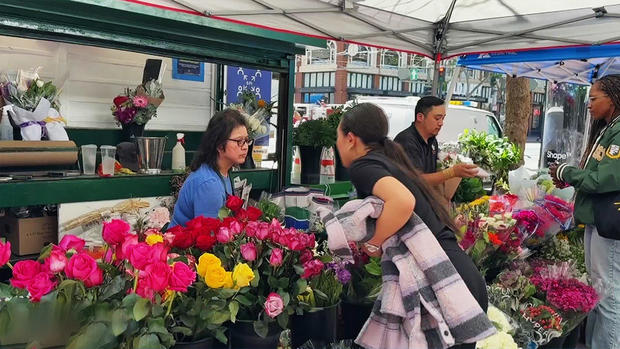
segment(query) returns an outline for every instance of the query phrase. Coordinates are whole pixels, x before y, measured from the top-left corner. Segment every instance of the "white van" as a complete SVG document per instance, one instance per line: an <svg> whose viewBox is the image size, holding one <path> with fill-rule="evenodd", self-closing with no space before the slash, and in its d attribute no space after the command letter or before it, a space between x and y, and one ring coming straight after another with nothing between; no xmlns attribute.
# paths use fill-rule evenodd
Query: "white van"
<svg viewBox="0 0 620 349"><path fill-rule="evenodd" d="M442 129L437 137L438 142L454 142L458 141L458 137L466 129L470 129L482 131L502 137L502 131L501 127L494 115L490 112L485 110L462 106L453 105L449 105ZM381 107L385 112L388 118L389 126L388 136L393 139L399 133L410 126L414 120L415 107L420 97L411 96L405 97L360 96L356 98L356 103L372 103Z"/></svg>

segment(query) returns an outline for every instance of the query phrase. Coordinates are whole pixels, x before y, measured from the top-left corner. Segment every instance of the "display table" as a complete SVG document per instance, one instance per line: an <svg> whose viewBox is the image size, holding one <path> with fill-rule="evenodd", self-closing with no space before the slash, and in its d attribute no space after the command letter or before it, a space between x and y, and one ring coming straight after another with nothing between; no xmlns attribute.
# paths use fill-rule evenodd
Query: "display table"
<svg viewBox="0 0 620 349"><path fill-rule="evenodd" d="M165 171L158 175L130 175L109 177L85 176L58 178L43 177L26 180L4 182L0 183L0 207L10 207L92 201L161 196L170 195L171 191L170 181L175 174L170 171ZM253 184L253 190L273 191L277 184L276 171L269 169L253 169L233 172L231 176L246 179Z"/></svg>

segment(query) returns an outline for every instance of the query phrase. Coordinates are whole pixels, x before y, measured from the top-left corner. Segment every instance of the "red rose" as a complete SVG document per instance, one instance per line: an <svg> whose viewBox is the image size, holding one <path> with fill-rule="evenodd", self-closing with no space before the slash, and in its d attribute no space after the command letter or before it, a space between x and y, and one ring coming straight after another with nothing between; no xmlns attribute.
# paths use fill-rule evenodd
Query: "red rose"
<svg viewBox="0 0 620 349"><path fill-rule="evenodd" d="M174 234L174 238L172 243L172 247L175 247L181 249L185 249L189 248L194 245L195 241L194 242L194 237L190 231L180 226L176 226L167 232Z"/></svg>
<svg viewBox="0 0 620 349"><path fill-rule="evenodd" d="M235 217L236 219L243 222L247 222L248 220L248 218L247 211L243 209L240 209L236 212Z"/></svg>
<svg viewBox="0 0 620 349"><path fill-rule="evenodd" d="M51 281L48 273L44 272L40 272L34 276L27 286L27 289L30 294L30 300L35 303L39 302L43 296L49 293L55 288L56 282Z"/></svg>
<svg viewBox="0 0 620 349"><path fill-rule="evenodd" d="M121 244L125 239L126 234L130 232L131 226L126 222L122 220L118 219L111 220L113 221L103 223L102 237L107 244L111 246Z"/></svg>
<svg viewBox="0 0 620 349"><path fill-rule="evenodd" d="M13 268L13 276L10 280L12 286L16 288L26 289L27 286L34 277L42 271L42 266L39 262L31 260L26 260L24 261L20 261L15 264Z"/></svg>
<svg viewBox="0 0 620 349"><path fill-rule="evenodd" d="M243 200L237 196L229 195L226 201L226 207L231 210L231 211L236 212L243 206Z"/></svg>
<svg viewBox="0 0 620 349"><path fill-rule="evenodd" d="M170 289L174 291L187 292L187 288L196 280L196 272L192 270L187 264L181 262L177 262L172 266L172 270L170 276Z"/></svg>
<svg viewBox="0 0 620 349"><path fill-rule="evenodd" d="M59 245L63 250L68 251L72 249L76 250L77 252L81 252L85 245L85 241L82 239L74 235L65 235L61 240L59 244Z"/></svg>
<svg viewBox="0 0 620 349"><path fill-rule="evenodd" d="M258 220L262 217L263 213L260 209L250 206L247 210L247 214L248 218L250 221L254 221Z"/></svg>
<svg viewBox="0 0 620 349"><path fill-rule="evenodd" d="M90 275L98 269L97 262L92 257L85 253L77 253L72 256L69 260L65 269L65 272L68 278L74 279L82 281L89 279Z"/></svg>
<svg viewBox="0 0 620 349"><path fill-rule="evenodd" d="M247 237L255 237L258 230L260 226L260 223L255 221L251 221L245 226L245 230L244 228Z"/></svg>
<svg viewBox="0 0 620 349"><path fill-rule="evenodd" d="M196 247L203 251L209 251L214 246L217 241L217 239L214 234L210 233L200 233L196 238Z"/></svg>
<svg viewBox="0 0 620 349"><path fill-rule="evenodd" d="M66 252L58 247L54 246L51 252L49 257L45 261L46 269L53 273L58 273L64 271L66 264L67 266L68 259L66 256Z"/></svg>
<svg viewBox="0 0 620 349"><path fill-rule="evenodd" d="M130 99L126 96L118 96L113 99L113 102L116 107L120 107L123 103L127 102Z"/></svg>
<svg viewBox="0 0 620 349"><path fill-rule="evenodd" d="M139 243L138 236L135 234L126 234L125 239L121 245L117 245L116 250L116 257L120 260L124 260L129 258L130 254L132 248Z"/></svg>
<svg viewBox="0 0 620 349"><path fill-rule="evenodd" d="M91 273L88 278L88 279L84 280L84 283L87 288L98 286L102 284L103 282L103 273L102 269L98 267L98 268Z"/></svg>
<svg viewBox="0 0 620 349"><path fill-rule="evenodd" d="M170 267L168 264L161 262L156 263L147 265L144 271L146 285L154 291L159 292L164 291L168 287L170 274Z"/></svg>
<svg viewBox="0 0 620 349"><path fill-rule="evenodd" d="M219 219L209 217L199 216L191 220L186 223L186 228L194 232L195 236L201 233L208 233L215 232L219 228L221 223Z"/></svg>
<svg viewBox="0 0 620 349"><path fill-rule="evenodd" d="M225 217L221 225L222 226L230 228L231 224L238 221L235 217Z"/></svg>

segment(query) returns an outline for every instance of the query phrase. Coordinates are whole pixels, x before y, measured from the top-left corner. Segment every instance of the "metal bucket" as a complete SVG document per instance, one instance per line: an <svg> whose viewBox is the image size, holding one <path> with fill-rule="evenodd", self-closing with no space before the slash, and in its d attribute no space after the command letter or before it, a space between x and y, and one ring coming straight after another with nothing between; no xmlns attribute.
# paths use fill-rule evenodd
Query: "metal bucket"
<svg viewBox="0 0 620 349"><path fill-rule="evenodd" d="M136 137L136 141L138 148L138 160L140 167L140 172L148 174L158 174L161 172L161 168L164 152L167 137Z"/></svg>

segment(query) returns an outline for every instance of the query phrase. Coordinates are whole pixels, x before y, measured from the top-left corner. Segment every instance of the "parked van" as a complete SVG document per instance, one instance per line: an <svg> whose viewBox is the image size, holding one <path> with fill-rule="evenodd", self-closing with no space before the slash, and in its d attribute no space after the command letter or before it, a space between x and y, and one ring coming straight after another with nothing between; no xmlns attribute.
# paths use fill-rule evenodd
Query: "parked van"
<svg viewBox="0 0 620 349"><path fill-rule="evenodd" d="M437 137L438 142L456 142L459 136L466 129L482 131L502 137L502 130L500 125L493 113L480 109L455 105L449 105L442 129ZM411 96L405 97L360 96L356 98L356 103L364 103L366 102L376 104L384 110L388 118L389 126L389 131L388 136L392 139L399 133L410 126L414 120L415 107L420 97ZM351 104L350 100L347 104Z"/></svg>

